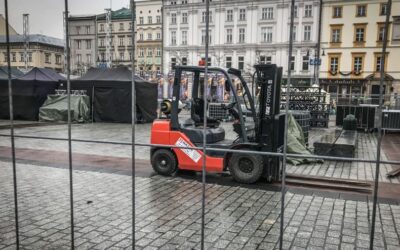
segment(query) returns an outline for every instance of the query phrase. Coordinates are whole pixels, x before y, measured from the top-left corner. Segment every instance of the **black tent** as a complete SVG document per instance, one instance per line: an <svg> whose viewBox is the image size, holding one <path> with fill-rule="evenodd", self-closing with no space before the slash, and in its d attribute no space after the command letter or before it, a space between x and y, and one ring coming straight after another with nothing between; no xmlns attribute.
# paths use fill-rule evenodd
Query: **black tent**
<svg viewBox="0 0 400 250"><path fill-rule="evenodd" d="M59 81L66 79L52 69L40 68L34 68L22 76L12 80L13 97L14 119L27 120L38 120L38 115L39 109L46 99L48 94L53 94L59 85ZM4 91L4 89L8 89L7 80L3 80L0 84L1 93L0 96L0 119L9 119L8 104L8 91ZM7 106L7 108L3 107Z"/></svg>
<svg viewBox="0 0 400 250"><path fill-rule="evenodd" d="M121 122L128 123L132 121L131 108L132 101L131 86L132 73L127 67L117 67L119 68L106 69L92 68L82 77L71 81L71 90L86 90L88 95L91 99L93 118L95 122ZM157 117L157 84L146 81L139 77L135 76L135 85L137 101L136 100L137 118L137 122L151 122Z"/></svg>
<svg viewBox="0 0 400 250"><path fill-rule="evenodd" d="M8 96L9 92L8 87L8 67L3 66L1 67L0 68L0 119L9 119L9 100ZM11 75L12 79L14 79L23 75L23 72L12 66L11 71Z"/></svg>
<svg viewBox="0 0 400 250"><path fill-rule="evenodd" d="M8 81L8 67L4 66L0 66L0 80L4 80ZM24 74L24 73L15 67L11 67L11 76L13 79L19 77L23 76Z"/></svg>

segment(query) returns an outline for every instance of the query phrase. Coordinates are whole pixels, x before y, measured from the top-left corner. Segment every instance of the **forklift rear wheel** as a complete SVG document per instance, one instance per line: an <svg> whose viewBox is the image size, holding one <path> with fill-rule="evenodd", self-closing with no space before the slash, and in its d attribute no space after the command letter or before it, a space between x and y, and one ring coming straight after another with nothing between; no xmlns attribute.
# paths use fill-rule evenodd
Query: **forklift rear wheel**
<svg viewBox="0 0 400 250"><path fill-rule="evenodd" d="M233 178L237 181L241 183L249 183L247 184L253 183L259 180L262 175L263 171L263 160L262 156L257 155L243 154L233 154L229 161L228 167Z"/></svg>
<svg viewBox="0 0 400 250"><path fill-rule="evenodd" d="M154 171L161 175L169 176L176 172L177 168L177 161L174 154L169 150L165 149L158 149L152 154L151 161Z"/></svg>

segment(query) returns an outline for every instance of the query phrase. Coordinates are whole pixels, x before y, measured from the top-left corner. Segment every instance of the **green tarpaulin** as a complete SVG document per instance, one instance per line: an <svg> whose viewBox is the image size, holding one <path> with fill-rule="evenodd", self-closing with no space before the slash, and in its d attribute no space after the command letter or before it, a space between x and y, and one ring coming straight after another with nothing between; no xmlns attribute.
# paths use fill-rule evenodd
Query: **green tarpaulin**
<svg viewBox="0 0 400 250"><path fill-rule="evenodd" d="M301 127L297 122L291 113L290 115L289 113L288 120L288 125L287 152L293 154L313 155L312 154L307 148L303 132ZM314 159L300 158L287 158L288 162L293 163L291 164L297 165L305 163L318 162L318 161Z"/></svg>
<svg viewBox="0 0 400 250"><path fill-rule="evenodd" d="M47 99L43 105L39 110L39 121L50 122L68 121L68 99L67 95L48 95ZM71 122L86 122L90 121L90 110L89 106L90 102L89 96L71 95Z"/></svg>

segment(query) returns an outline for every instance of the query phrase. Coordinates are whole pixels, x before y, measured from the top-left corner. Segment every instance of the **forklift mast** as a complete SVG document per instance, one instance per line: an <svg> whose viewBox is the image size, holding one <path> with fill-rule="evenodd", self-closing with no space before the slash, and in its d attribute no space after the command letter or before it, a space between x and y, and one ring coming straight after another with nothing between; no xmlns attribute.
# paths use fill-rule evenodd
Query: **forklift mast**
<svg viewBox="0 0 400 250"><path fill-rule="evenodd" d="M280 112L280 103L282 71L282 68L277 66L273 64L261 64L259 65L255 65L256 73L257 76L256 83L260 88L258 103L259 107L258 120L259 124L258 124L256 133L256 137L259 140L258 143L270 145L274 144L271 141L274 129L273 126L275 118Z"/></svg>
<svg viewBox="0 0 400 250"><path fill-rule="evenodd" d="M258 124L256 134L256 143L260 144L261 151L274 152L280 152L283 150L283 146L285 114L280 112L280 103L282 72L282 68L272 64L263 64L261 65L255 65L256 73L256 83L260 90L258 101L259 110L258 115ZM265 176L270 180L280 180L280 161L278 157L266 157L265 162L267 169Z"/></svg>

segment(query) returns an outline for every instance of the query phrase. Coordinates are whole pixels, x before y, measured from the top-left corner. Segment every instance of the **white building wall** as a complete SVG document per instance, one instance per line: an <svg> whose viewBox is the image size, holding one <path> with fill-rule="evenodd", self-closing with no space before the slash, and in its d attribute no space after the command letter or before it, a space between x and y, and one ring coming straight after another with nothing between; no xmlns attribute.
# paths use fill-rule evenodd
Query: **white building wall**
<svg viewBox="0 0 400 250"><path fill-rule="evenodd" d="M272 56L272 62L284 68L284 76L287 72L288 56L290 0L283 1L231 0L213 0L210 5L212 20L210 26L212 41L209 47L209 56L211 56L213 65L221 64L226 65L226 56L232 56L232 67L238 68L238 56L244 56L244 71L249 73L253 72L253 65L257 63L259 56ZM204 46L201 42L202 31L205 27L205 23L201 23L202 13L205 9L205 2L194 0L182 5L178 0L176 5L169 5L170 1L165 2L164 49L164 72L171 72L171 58L187 55L188 64L197 65L199 60L204 56ZM309 65L309 71L302 71L302 56L307 54L308 49L310 57L314 56L318 34L318 21L319 1L296 1L298 6L298 17L294 19L297 30L293 53L296 59L295 71L291 74L295 77L311 78L313 74L313 66ZM261 35L261 28L267 26L273 26L273 36L272 43L263 43ZM274 7L274 18L270 20L261 20L262 10L266 7ZM312 25L311 41L303 42L303 24ZM188 29L188 45L184 47L181 43L181 29ZM304 18L304 7L307 3L313 6L313 17ZM226 28L233 28L233 44L226 44ZM245 43L239 45L239 31L241 27L246 28ZM188 11L188 24L184 27L180 24L181 18L180 13ZM172 29L177 31L177 46L171 46L170 37ZM226 22L226 13L228 9L233 9L233 22ZM177 25L170 25L171 12L177 13ZM240 9L246 9L246 21L239 21L239 15Z"/></svg>

